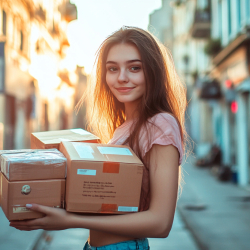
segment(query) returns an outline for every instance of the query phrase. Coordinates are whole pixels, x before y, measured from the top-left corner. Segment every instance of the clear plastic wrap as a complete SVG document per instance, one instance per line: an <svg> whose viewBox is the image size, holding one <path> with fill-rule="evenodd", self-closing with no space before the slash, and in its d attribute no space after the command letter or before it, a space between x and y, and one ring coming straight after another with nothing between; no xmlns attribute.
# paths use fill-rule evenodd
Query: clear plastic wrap
<svg viewBox="0 0 250 250"><path fill-rule="evenodd" d="M56 149L44 149L42 150L19 150L15 152L12 150L4 152L1 156L1 168L2 172L6 177L9 181L30 180L60 179L65 178L66 176L66 159L62 153Z"/></svg>
<svg viewBox="0 0 250 250"><path fill-rule="evenodd" d="M0 171L3 172L2 170L1 163L1 155L8 153L8 154L13 153L18 153L27 152L31 152L35 150L31 149L22 149L20 150L0 150Z"/></svg>

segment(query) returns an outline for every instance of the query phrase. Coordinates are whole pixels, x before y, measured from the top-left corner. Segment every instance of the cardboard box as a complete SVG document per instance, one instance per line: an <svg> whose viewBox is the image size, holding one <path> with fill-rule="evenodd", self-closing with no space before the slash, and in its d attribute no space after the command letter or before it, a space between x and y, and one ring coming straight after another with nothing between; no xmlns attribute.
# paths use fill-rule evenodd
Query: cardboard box
<svg viewBox="0 0 250 250"><path fill-rule="evenodd" d="M8 181L6 177L2 173L1 177L2 189L2 209L9 221L10 220L21 220L39 218L45 216L41 213L32 211L26 208L26 204L34 203L52 207L59 207L63 208L65 199L65 179L48 180L30 181L32 180L24 181L18 181L12 182Z"/></svg>
<svg viewBox="0 0 250 250"><path fill-rule="evenodd" d="M1 163L1 155L7 153L13 153L26 152L30 152L33 150L31 149L23 149L19 150L0 150L0 172L2 172Z"/></svg>
<svg viewBox="0 0 250 250"><path fill-rule="evenodd" d="M60 145L60 151L66 156L67 160L66 198L66 210L70 212L91 213L106 213L121 214L131 212L137 212L139 207L143 169L143 164L140 160L130 148L125 146L119 146L103 144L84 143L74 142L62 142Z"/></svg>
<svg viewBox="0 0 250 250"><path fill-rule="evenodd" d="M1 155L1 166L2 172L6 177L10 181L33 180L58 179L64 179L66 176L66 159L62 153L56 149L48 149L44 150L32 150L27 152L26 150L22 151L14 152L12 150L8 151Z"/></svg>
<svg viewBox="0 0 250 250"><path fill-rule="evenodd" d="M43 149L54 148L59 149L59 145L61 141L74 141L85 142L98 143L100 139L96 136L85 130L78 128L76 129L63 130L53 131L40 132L32 133L31 136L31 148L34 149Z"/></svg>

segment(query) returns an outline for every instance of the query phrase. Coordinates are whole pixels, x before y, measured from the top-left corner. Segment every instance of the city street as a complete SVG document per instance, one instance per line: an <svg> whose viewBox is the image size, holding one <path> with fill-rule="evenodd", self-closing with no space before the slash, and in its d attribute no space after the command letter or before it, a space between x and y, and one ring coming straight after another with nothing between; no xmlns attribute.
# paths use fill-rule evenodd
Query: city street
<svg viewBox="0 0 250 250"><path fill-rule="evenodd" d="M250 250L250 0L235 1L231 0L104 0L0 0L0 170L1 174L0 193L4 198L0 201L0 250L81 250L89 237L89 230L80 228L57 231L21 231L9 226L9 221L33 218L37 211L27 211L25 204L37 203L53 207L67 207L67 211L82 213L96 213L137 212L140 206L144 210L155 205L160 208L153 225L161 231L153 229L151 221L138 216L138 221L142 227L130 232L135 237L143 235L154 237L162 236L162 228L173 221L172 229L167 238L149 238L150 250ZM183 176L182 189L176 202L178 168L165 167L177 161L183 166L179 177ZM165 211L172 211L176 203L176 212L171 212L171 218L165 219ZM176 148L180 155L172 154L169 144ZM159 174L152 173L153 166L160 166ZM164 160L156 154L153 148L163 156ZM18 155L10 150L22 150ZM51 228L68 228L64 226ZM30 153L23 152L32 149Z"/></svg>
<svg viewBox="0 0 250 250"><path fill-rule="evenodd" d="M185 183L182 195L178 202L178 209L188 229L190 229L199 246L203 250L249 250L250 248L249 242L250 228L250 188L242 188L231 182L219 182L211 173L211 168L198 168L193 165L194 159L190 157L183 166Z"/></svg>

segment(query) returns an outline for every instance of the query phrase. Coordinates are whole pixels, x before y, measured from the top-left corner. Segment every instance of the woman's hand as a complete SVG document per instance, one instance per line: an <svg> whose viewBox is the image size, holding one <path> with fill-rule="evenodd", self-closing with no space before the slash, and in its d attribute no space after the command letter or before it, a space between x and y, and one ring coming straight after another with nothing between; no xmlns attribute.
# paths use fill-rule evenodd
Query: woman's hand
<svg viewBox="0 0 250 250"><path fill-rule="evenodd" d="M10 222L10 226L17 228L15 229L23 230L27 231L40 229L49 230L63 230L69 228L70 228L70 219L73 215L69 213L64 210L65 209L55 208L50 207L34 204L28 204L25 206L31 210L43 213L45 216L41 218L29 220L19 221L12 221Z"/></svg>

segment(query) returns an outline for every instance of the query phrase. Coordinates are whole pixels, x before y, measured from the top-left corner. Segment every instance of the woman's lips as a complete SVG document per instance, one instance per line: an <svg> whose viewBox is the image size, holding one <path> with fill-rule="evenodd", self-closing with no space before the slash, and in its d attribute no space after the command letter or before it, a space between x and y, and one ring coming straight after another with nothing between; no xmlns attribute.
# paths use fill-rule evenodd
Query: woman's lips
<svg viewBox="0 0 250 250"><path fill-rule="evenodd" d="M117 91L122 93L126 93L131 91L131 90L135 88L136 87L119 87L121 88L116 88Z"/></svg>

